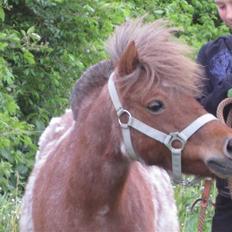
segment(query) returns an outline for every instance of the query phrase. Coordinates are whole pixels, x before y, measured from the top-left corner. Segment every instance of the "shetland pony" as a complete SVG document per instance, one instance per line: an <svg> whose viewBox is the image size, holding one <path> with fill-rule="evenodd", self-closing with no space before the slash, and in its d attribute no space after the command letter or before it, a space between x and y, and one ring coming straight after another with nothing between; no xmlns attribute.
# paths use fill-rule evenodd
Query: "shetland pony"
<svg viewBox="0 0 232 232"><path fill-rule="evenodd" d="M129 21L118 27L107 43L107 49L110 56L110 61L104 61L88 69L76 84L72 95L71 110L65 112L63 116L52 119L49 125L40 138L36 163L28 182L23 200L20 228L22 232L32 231L41 232L78 232L174 232L179 231L176 208L170 179L167 173L172 171L175 177L180 178L180 172L205 176L217 175L224 177L232 175L232 131L206 112L194 98L199 94L199 84L202 80L200 67L188 58L189 48L176 40L173 35L176 30L169 27L162 21L157 21L150 23L144 23L142 19Z"/></svg>

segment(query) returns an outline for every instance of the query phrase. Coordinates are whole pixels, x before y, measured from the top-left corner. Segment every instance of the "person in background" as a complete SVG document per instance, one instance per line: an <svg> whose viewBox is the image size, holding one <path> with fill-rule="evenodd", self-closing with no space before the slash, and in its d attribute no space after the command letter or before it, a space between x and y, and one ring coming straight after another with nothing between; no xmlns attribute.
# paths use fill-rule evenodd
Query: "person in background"
<svg viewBox="0 0 232 232"><path fill-rule="evenodd" d="M227 97L228 90L232 88L232 34L227 36L222 36L213 41L211 41L204 45L200 50L197 58L197 62L203 66L207 77L205 81L203 96L199 100L206 110L211 113L215 115L218 104L225 98ZM216 200L215 212L212 223L212 232L232 232L232 199L231 199L227 181L224 179L217 178L216 182L218 193ZM232 30L232 0L215 0L219 15L222 21Z"/></svg>

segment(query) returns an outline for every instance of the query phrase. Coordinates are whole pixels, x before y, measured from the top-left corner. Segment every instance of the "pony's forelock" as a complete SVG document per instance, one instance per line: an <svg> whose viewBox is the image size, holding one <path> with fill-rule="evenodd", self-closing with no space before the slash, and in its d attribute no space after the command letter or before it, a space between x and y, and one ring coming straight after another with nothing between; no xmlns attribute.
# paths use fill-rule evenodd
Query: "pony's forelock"
<svg viewBox="0 0 232 232"><path fill-rule="evenodd" d="M106 44L106 49L115 66L117 65L123 53L131 41L134 41L138 54L139 63L146 73L148 83L155 82L157 83L163 80L177 87L180 91L184 91L195 96L199 94L201 90L200 85L202 82L202 72L199 66L190 58L191 50L187 45L182 42L180 43L174 35L177 29L168 26L168 22L164 20L157 20L154 22L148 23L144 23L144 17L134 20L129 20L122 25L117 27L113 35L108 40ZM151 84L144 83L147 87Z"/></svg>

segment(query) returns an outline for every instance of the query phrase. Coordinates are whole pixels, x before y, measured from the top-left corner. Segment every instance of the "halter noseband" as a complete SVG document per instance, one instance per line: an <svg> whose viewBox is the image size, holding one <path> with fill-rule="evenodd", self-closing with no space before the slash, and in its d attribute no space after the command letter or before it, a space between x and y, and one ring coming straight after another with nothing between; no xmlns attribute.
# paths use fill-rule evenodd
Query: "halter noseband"
<svg viewBox="0 0 232 232"><path fill-rule="evenodd" d="M162 132L149 126L141 121L133 117L130 112L124 109L121 104L116 88L113 78L114 72L110 76L108 83L108 88L111 99L117 114L120 126L121 126L124 145L125 145L126 151L131 159L134 160L142 161L141 157L135 152L132 144L130 132L130 127L135 129L153 139L158 141L163 144L171 151L172 157L172 163L173 181L176 183L182 183L181 170L181 153L184 148L187 141L192 135L204 125L209 122L218 119L214 115L207 113L199 117L183 130L180 132L172 132L168 134ZM120 118L123 115L127 115L127 122L122 122ZM178 149L173 146L174 141L179 141L180 145Z"/></svg>

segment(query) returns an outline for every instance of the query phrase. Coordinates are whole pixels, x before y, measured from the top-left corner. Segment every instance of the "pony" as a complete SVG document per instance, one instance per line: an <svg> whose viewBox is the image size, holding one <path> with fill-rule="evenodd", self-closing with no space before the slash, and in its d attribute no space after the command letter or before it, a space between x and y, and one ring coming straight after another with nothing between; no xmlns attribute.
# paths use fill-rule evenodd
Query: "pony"
<svg viewBox="0 0 232 232"><path fill-rule="evenodd" d="M177 212L172 187L172 183L169 174L173 173L174 181L181 182L181 173L205 176L216 176L227 177L232 175L232 133L231 129L206 112L196 99L200 92L200 86L203 80L203 74L200 67L188 57L192 50L186 45L179 42L175 36L176 29L171 27L163 20L145 23L143 18L129 20L117 28L106 44L110 59L99 63L89 68L77 82L74 88L71 101L71 109L66 111L61 117L53 118L39 140L39 149L37 153L35 165L28 182L23 199L20 223L20 231L25 232L31 231L40 232L74 231L87 232L161 232L165 231L174 232L179 231Z"/></svg>

